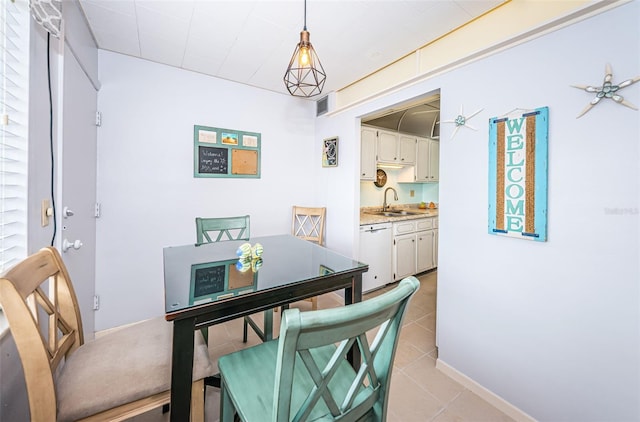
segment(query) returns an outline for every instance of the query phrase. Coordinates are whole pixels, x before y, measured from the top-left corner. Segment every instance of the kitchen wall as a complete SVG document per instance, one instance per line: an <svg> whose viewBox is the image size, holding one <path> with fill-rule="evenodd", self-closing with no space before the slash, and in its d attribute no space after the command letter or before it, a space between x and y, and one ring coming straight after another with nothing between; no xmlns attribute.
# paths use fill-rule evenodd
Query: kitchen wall
<svg viewBox="0 0 640 422"><path fill-rule="evenodd" d="M316 183L322 171L320 149L322 139L314 139L315 103L106 51L99 51L99 75L102 86L98 96L98 108L104 118L98 133L98 200L102 206L102 214L97 223L96 293L100 296L101 309L96 312L96 330L164 314L162 247L171 246L195 242L195 216L218 217L249 214L251 218L251 234L255 236L290 232L292 205L327 206L318 196ZM213 126L261 133L261 179L193 178L193 125Z"/></svg>
<svg viewBox="0 0 640 422"><path fill-rule="evenodd" d="M348 147L358 151L359 119L376 111L440 89L443 121L454 118L460 110L484 110L470 121L477 131L462 127L452 140L453 124L441 125L439 202L440 208L437 323L440 367L465 379L497 403L514 406L516 414L542 420L592 421L628 421L640 419L640 289L640 223L640 113L606 99L578 120L576 116L595 96L570 86L574 84L601 85L606 62L612 65L614 83L640 75L640 63L636 52L640 51L640 3L636 0L547 34L397 90L344 111L319 118L316 131L331 132L350 142ZM528 109L549 106L548 241L534 242L488 235L488 120L517 108ZM636 106L640 103L640 82L618 92ZM356 229L344 233L357 248ZM352 177L358 179L358 161L350 163ZM335 186L335 195L342 196L341 186Z"/></svg>
<svg viewBox="0 0 640 422"><path fill-rule="evenodd" d="M384 199L384 191L389 187L393 187L398 193L398 201L393 200L393 191L387 194L387 200L392 206L398 204L415 204L424 201L437 203L439 196L438 191L439 183L398 183L399 170L393 169L384 169L387 175L387 183L382 187L377 187L373 181L360 181L360 203L361 207L382 206ZM410 195L413 190L413 196Z"/></svg>

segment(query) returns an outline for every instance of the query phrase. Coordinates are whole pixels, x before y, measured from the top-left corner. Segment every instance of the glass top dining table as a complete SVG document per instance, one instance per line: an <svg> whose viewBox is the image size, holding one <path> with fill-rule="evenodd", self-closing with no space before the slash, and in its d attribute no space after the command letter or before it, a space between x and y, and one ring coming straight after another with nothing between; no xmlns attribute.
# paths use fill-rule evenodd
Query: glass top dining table
<svg viewBox="0 0 640 422"><path fill-rule="evenodd" d="M362 300L362 274L368 270L367 265L310 242L288 235L273 235L245 240L167 247L163 249L165 296L165 318L174 323L171 386L171 421L189 421L193 358L193 344L195 330L325 293L344 289L345 306ZM256 259L239 259L238 249L243 243L262 244L262 255Z"/></svg>

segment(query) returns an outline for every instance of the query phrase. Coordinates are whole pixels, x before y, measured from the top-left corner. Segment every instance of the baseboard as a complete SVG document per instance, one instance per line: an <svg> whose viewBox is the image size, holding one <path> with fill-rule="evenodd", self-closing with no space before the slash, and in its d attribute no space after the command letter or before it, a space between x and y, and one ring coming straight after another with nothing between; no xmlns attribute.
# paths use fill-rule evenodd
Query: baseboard
<svg viewBox="0 0 640 422"><path fill-rule="evenodd" d="M441 359L436 359L436 368L474 393L501 411L517 421L526 422L534 422L537 420L507 401L481 385L472 379L445 363Z"/></svg>

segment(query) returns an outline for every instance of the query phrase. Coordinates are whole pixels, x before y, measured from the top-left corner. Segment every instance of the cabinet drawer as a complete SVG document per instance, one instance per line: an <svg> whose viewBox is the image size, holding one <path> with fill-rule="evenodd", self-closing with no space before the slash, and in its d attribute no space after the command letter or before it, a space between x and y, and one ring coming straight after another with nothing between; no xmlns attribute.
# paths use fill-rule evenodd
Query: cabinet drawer
<svg viewBox="0 0 640 422"><path fill-rule="evenodd" d="M398 235L415 232L416 230L415 222L413 221L405 221L401 222L393 223L393 233L394 235Z"/></svg>
<svg viewBox="0 0 640 422"><path fill-rule="evenodd" d="M416 220L416 231L420 231L432 229L434 227L433 224L433 219L431 218L426 218L428 219L424 219Z"/></svg>

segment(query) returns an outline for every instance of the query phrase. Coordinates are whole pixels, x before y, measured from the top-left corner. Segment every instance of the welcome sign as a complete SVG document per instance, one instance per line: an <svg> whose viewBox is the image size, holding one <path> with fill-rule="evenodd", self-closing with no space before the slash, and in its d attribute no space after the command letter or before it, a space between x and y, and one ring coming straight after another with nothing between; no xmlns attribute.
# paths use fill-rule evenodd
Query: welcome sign
<svg viewBox="0 0 640 422"><path fill-rule="evenodd" d="M547 209L548 124L548 107L527 111L515 111L503 116L490 119L489 140L489 233L499 235L537 241L546 241Z"/></svg>

